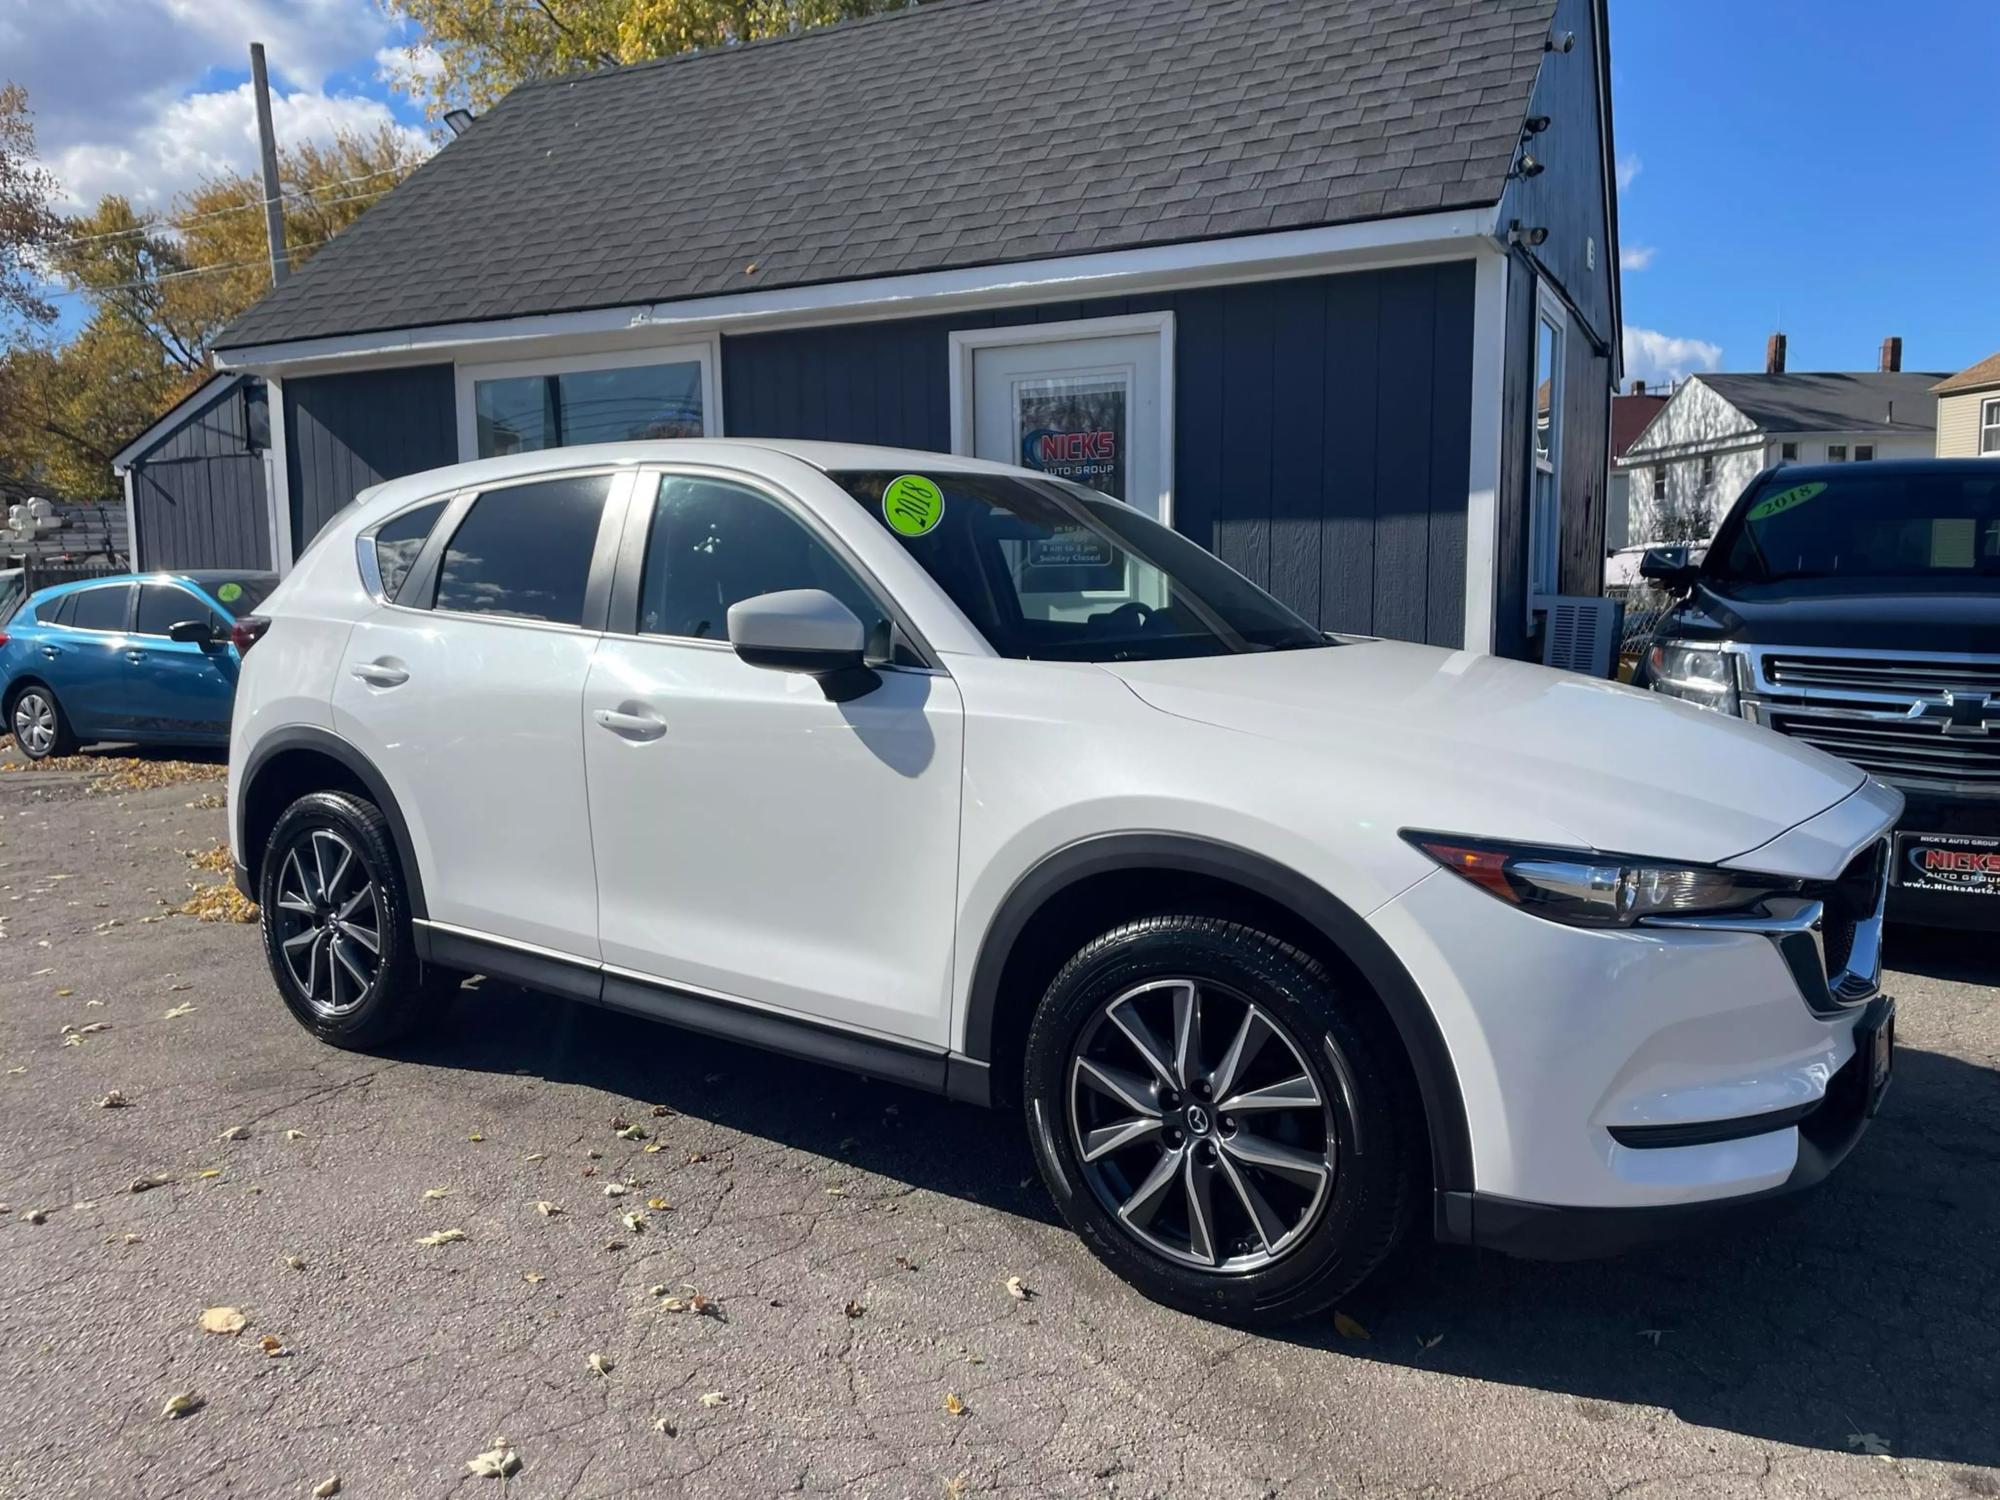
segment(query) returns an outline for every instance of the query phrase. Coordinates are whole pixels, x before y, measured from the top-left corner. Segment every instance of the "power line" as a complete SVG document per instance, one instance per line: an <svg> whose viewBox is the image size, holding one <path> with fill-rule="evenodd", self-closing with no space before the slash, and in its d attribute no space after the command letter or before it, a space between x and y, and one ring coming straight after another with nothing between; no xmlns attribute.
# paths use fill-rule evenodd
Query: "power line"
<svg viewBox="0 0 2000 1500"><path fill-rule="evenodd" d="M110 231L106 231L53 242L44 248L58 250L103 241L164 232L178 232L187 226L240 213L262 211L265 200L260 196L251 201L177 220L172 219ZM321 207L327 207L381 196L381 193L362 193L331 200L321 200L315 194L400 172L404 169L392 167L325 184L309 191L286 191L280 194L281 200Z"/></svg>
<svg viewBox="0 0 2000 1500"><path fill-rule="evenodd" d="M214 265L192 267L143 279L105 285L81 285L64 289L51 289L41 294L56 297L104 295L121 291L146 289L169 281L242 269L253 266L269 266L268 255L250 259ZM314 249L329 243L332 237L290 247L294 252Z"/></svg>

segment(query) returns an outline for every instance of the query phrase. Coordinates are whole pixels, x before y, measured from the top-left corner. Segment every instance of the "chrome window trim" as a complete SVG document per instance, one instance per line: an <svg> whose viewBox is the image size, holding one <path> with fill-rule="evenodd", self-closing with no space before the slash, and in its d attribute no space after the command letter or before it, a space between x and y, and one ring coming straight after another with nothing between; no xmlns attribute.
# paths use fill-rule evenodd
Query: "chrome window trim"
<svg viewBox="0 0 2000 1500"><path fill-rule="evenodd" d="M57 624L53 628L88 634L97 634L130 638L135 633L128 627L133 621L137 593L129 592L137 588L137 579L128 579L115 583L94 584L74 590L70 597L79 599L87 594L104 591L113 588L127 589L126 614L127 625L112 629L82 626L71 623Z"/></svg>
<svg viewBox="0 0 2000 1500"><path fill-rule="evenodd" d="M384 591L375 544L376 535L384 527L410 513L432 504L439 504L444 507L433 527L442 522L449 511L451 504L463 491L462 485L453 487L413 501L371 523L356 535L357 563L367 592L379 604L393 607L393 601ZM426 532L425 543L430 539Z"/></svg>

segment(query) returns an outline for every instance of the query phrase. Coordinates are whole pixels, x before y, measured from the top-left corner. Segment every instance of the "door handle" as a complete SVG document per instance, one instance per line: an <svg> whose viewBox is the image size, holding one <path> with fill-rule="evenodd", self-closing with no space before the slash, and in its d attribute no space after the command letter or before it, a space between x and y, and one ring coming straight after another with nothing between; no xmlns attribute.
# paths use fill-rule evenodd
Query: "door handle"
<svg viewBox="0 0 2000 1500"><path fill-rule="evenodd" d="M129 649L124 652L125 659L131 662L141 662L147 658L147 652L141 649Z"/></svg>
<svg viewBox="0 0 2000 1500"><path fill-rule="evenodd" d="M643 742L657 740L665 735L668 727L663 720L649 713L634 713L608 709L594 710L593 718L599 726L632 740Z"/></svg>
<svg viewBox="0 0 2000 1500"><path fill-rule="evenodd" d="M62 648L46 644L41 647L42 654L49 659L57 659L62 653Z"/></svg>
<svg viewBox="0 0 2000 1500"><path fill-rule="evenodd" d="M401 685L408 681L410 675L407 669L381 662L363 662L352 665L351 675L371 686L390 687Z"/></svg>

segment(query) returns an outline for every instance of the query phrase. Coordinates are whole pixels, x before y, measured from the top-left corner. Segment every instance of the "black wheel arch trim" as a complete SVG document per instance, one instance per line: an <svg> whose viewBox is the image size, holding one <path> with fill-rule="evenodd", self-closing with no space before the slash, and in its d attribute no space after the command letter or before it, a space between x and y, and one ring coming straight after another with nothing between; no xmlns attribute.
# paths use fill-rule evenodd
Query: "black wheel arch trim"
<svg viewBox="0 0 2000 1500"><path fill-rule="evenodd" d="M279 755L294 750L312 750L336 761L355 776L388 822L402 874L402 883L414 918L428 917L422 876L405 818L384 776L360 750L330 730L308 725L291 725L274 731L260 740L245 764L233 815L236 840L246 859L241 880L248 882L253 900L263 850L250 848L243 824L259 774Z"/></svg>
<svg viewBox="0 0 2000 1500"><path fill-rule="evenodd" d="M1473 1169L1470 1133L1459 1081L1441 1030L1419 987L1385 941L1353 909L1298 872L1253 851L1192 835L1147 832L1095 836L1053 851L1019 878L1001 903L980 944L968 997L963 1053L990 1066L1001 1006L1000 985L1008 958L1030 921L1067 888L1087 878L1122 871L1178 871L1225 881L1285 908L1320 934L1356 968L1387 1010L1409 1057L1429 1129L1436 1190L1471 1190Z"/></svg>

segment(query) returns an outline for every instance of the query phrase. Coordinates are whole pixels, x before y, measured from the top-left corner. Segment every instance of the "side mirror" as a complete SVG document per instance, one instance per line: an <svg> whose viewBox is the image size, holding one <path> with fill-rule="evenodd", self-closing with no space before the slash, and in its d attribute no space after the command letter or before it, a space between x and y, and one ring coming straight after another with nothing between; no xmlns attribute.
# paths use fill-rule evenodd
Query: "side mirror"
<svg viewBox="0 0 2000 1500"><path fill-rule="evenodd" d="M1688 548L1684 546L1650 547L1643 553L1637 569L1639 576L1673 590L1684 590L1691 586L1699 570L1698 565L1690 561Z"/></svg>
<svg viewBox="0 0 2000 1500"><path fill-rule="evenodd" d="M768 669L802 673L817 678L830 699L844 702L876 687L879 677L865 664L866 632L861 620L834 596L821 589L796 589L754 596L731 605L727 614L728 638L737 656L748 664Z"/></svg>
<svg viewBox="0 0 2000 1500"><path fill-rule="evenodd" d="M212 644L221 638L210 621L189 619L173 623L168 630L169 639L177 643Z"/></svg>

